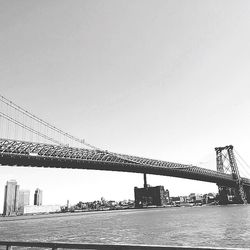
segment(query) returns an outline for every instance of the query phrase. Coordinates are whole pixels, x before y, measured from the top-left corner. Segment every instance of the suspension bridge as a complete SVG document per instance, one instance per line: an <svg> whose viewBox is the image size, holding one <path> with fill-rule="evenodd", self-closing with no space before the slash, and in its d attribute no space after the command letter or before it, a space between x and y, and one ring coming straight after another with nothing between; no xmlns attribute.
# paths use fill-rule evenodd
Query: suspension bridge
<svg viewBox="0 0 250 250"><path fill-rule="evenodd" d="M232 145L215 148L217 164L217 171L199 167L194 165L169 162L116 153L105 150L88 143L84 140L63 131L43 120L1 95L0 96L0 165L15 166L41 167L58 168L87 169L129 172L157 175L170 176L216 183L219 189L219 197L221 204L227 204L227 195L232 194L234 195L236 203L250 203L250 179L240 175L236 159ZM237 156L241 161L245 171L249 171L248 166L240 155L237 152Z"/></svg>

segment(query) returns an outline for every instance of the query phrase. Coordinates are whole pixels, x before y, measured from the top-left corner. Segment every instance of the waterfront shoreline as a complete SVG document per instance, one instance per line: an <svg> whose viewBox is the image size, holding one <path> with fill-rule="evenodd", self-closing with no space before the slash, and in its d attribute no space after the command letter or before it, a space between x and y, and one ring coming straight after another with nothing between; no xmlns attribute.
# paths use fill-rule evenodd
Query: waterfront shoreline
<svg viewBox="0 0 250 250"><path fill-rule="evenodd" d="M120 209L108 210L93 210L81 211L67 212L63 212L44 214L32 214L13 216L5 216L7 217L1 216L0 219L0 223L3 222L8 222L26 220L46 219L53 218L63 217L78 216L95 214L108 213L133 212L131 211L142 211L154 209L154 210L159 209L181 208L207 207L211 207L212 206L207 206L203 205L204 206L177 206L157 207L153 207L133 208Z"/></svg>
<svg viewBox="0 0 250 250"><path fill-rule="evenodd" d="M128 209L110 210L95 210L83 211L60 213L41 214L28 215L12 216L0 217L0 223L3 222L14 221L38 219L45 218L43 219L50 218L66 217L75 216L88 215L92 214L109 213L136 211L138 211L148 209L154 209L152 208L147 208L139 209L132 208ZM162 207L156 207L160 209Z"/></svg>

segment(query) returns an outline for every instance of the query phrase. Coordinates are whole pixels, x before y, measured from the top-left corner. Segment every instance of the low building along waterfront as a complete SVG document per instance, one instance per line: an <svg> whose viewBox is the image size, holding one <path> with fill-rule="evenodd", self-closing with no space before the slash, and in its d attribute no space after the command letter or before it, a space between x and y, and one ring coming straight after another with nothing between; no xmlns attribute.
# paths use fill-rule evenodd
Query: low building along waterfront
<svg viewBox="0 0 250 250"><path fill-rule="evenodd" d="M164 190L164 187L162 186L156 186L154 187L148 186L143 188L139 188L135 187L134 189L135 199L135 206L136 208L148 206L163 206L168 204L169 202L169 192L168 190Z"/></svg>
<svg viewBox="0 0 250 250"><path fill-rule="evenodd" d="M35 205L31 205L27 206L24 206L22 212L21 210L21 214L34 214L47 213L60 212L61 210L61 209L60 205L43 205L39 206Z"/></svg>

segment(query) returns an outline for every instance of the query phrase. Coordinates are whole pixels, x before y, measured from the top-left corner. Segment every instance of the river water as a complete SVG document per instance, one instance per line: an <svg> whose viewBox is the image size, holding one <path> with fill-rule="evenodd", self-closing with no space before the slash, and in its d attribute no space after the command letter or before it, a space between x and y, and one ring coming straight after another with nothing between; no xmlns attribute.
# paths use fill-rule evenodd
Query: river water
<svg viewBox="0 0 250 250"><path fill-rule="evenodd" d="M165 245L182 246L203 246L226 247L250 247L250 205L232 205L228 206L192 207L168 208L160 208L137 210L109 211L103 212L92 212L77 214L72 214L69 216L54 216L47 218L37 216L30 218L24 216L21 220L0 218L0 240L37 241L46 241L51 242L55 241L62 242L116 243L135 244Z"/></svg>

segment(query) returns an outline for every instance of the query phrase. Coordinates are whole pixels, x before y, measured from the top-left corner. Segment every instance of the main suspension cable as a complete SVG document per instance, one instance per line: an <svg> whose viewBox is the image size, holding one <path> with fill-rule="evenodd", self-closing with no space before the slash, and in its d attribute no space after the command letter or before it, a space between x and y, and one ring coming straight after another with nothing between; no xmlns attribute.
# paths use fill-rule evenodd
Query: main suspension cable
<svg viewBox="0 0 250 250"><path fill-rule="evenodd" d="M0 94L0 101L5 104L9 107L13 109L14 109L15 113L18 112L45 126L46 129L50 129L71 140L77 142L94 150L97 150L116 157L134 164L141 164L145 166L154 167L157 165L157 162L152 164L148 163L141 162L139 159L131 159L131 157L129 157L105 150L102 149L86 142L84 139L80 139L68 133L61 130L45 121L41 119L35 115L24 109L10 100L6 98ZM3 113L4 112L0 112L0 116L1 116L7 120L23 128L28 131L33 133L39 136L56 144L60 145L65 146L64 144L57 140L51 137L40 132L40 130L38 131L22 123L8 115ZM180 167L179 167L179 163L177 167L172 167L172 169L182 169L193 168L194 166L190 164L191 165L184 165L180 164L182 166Z"/></svg>
<svg viewBox="0 0 250 250"><path fill-rule="evenodd" d="M23 124L11 117L5 114L0 111L0 116L13 123L16 125L17 125L37 135L43 137L43 138L52 142L56 144L63 145L63 144L56 140L55 140L52 138L37 131Z"/></svg>
<svg viewBox="0 0 250 250"><path fill-rule="evenodd" d="M239 153L235 150L234 150L237 156L238 160L238 163L239 161L241 167L243 167L239 170L246 172L244 173L248 176L250 176L250 168L248 164ZM242 163L243 161L243 165Z"/></svg>
<svg viewBox="0 0 250 250"><path fill-rule="evenodd" d="M86 146L95 150L101 150L100 148L96 147L95 146L88 143L83 139L80 139L76 137L71 135L68 133L63 131L43 120L26 110L21 107L8 99L1 95L0 96L0 101L4 103L10 107L23 114L34 120L56 132L74 141ZM60 144L62 144L61 142Z"/></svg>

